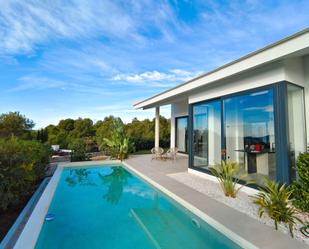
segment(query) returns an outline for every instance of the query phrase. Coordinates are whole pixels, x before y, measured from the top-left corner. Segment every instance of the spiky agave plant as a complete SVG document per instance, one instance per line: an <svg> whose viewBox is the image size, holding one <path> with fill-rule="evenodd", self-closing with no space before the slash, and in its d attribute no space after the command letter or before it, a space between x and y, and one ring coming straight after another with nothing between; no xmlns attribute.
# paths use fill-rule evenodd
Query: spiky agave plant
<svg viewBox="0 0 309 249"><path fill-rule="evenodd" d="M224 193L227 197L230 197L235 198L240 189L246 185L254 183L254 181L248 181L244 184L238 186L239 181L247 176L247 173L243 173L243 172L236 162L233 163L230 159L228 162L222 161L221 164L217 163L215 167L209 167L209 168L214 176L216 176Z"/></svg>
<svg viewBox="0 0 309 249"><path fill-rule="evenodd" d="M301 233L308 238L309 238L309 222L305 222L301 228L300 229Z"/></svg>
<svg viewBox="0 0 309 249"><path fill-rule="evenodd" d="M290 196L292 195L293 190L287 187L285 184L281 185L280 184L265 178L265 182L264 187L260 188L260 192L252 197L253 198L253 202L259 206L258 212L259 218L265 213L274 221L275 229L278 230L278 223L282 222L288 225L291 237L293 237L293 228L296 223L296 220L301 221L296 215L297 211L293 206L289 205L290 200Z"/></svg>

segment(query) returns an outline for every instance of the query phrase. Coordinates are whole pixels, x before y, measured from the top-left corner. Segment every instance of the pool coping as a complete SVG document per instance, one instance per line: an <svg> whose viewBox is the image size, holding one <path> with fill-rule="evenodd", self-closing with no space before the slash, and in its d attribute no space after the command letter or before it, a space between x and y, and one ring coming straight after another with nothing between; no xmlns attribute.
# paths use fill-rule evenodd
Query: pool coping
<svg viewBox="0 0 309 249"><path fill-rule="evenodd" d="M170 177L170 173L163 172L163 173L158 172L155 168L145 167L136 160L129 160L123 164L129 165L129 167L133 168L134 172L143 179L147 178L150 179L149 183L154 186L173 199L184 206L194 214L203 219L208 223L221 232L233 241L245 248L252 248L269 249L289 249L293 248L304 249L309 249L307 244L298 240L291 238L289 234L285 234L280 231L275 230L275 228L267 225L262 222L228 206L182 183L177 181Z"/></svg>
<svg viewBox="0 0 309 249"><path fill-rule="evenodd" d="M53 197L59 181L63 170L65 167L94 166L104 166L102 165L111 166L115 166L121 164L121 162L117 160L109 160L107 161L103 161L69 162L59 163L57 168L38 201L29 218L24 228L16 242L13 248L16 249L31 249L35 248L36 243L43 225L44 221L46 215Z"/></svg>
<svg viewBox="0 0 309 249"><path fill-rule="evenodd" d="M229 229L205 213L203 212L193 205L186 201L182 198L170 191L144 174L135 169L127 163L123 162L124 166L131 172L132 172L143 179L151 185L159 190L188 210L203 220L215 229L224 235L229 239L238 245L243 248L250 249L259 249L259 248Z"/></svg>
<svg viewBox="0 0 309 249"><path fill-rule="evenodd" d="M180 194L173 193L161 184L152 179L133 167L128 163L124 161L122 162L118 160L110 160L108 161L100 161L59 163L55 172L36 205L17 241L13 249L33 249L35 246L41 230L43 223L59 181L63 169L67 167L92 166L112 166L123 165L128 170L160 191L205 221L217 230L242 247L247 249L272 248L259 245L266 245L262 241L261 243L251 242L227 227L227 226L220 222L209 215L195 204L190 203L186 198L182 198ZM308 248L306 244L293 240L293 245L295 241L295 248ZM282 242L278 243L284 245L285 241L289 241L287 237ZM282 248L276 245L275 248ZM276 232L271 230L271 234ZM285 249L289 247L281 247Z"/></svg>
<svg viewBox="0 0 309 249"><path fill-rule="evenodd" d="M44 178L25 206L20 213L13 224L0 243L0 249L6 249L13 248L16 242L24 228L30 216L38 201L40 197L43 193L51 178L50 176Z"/></svg>

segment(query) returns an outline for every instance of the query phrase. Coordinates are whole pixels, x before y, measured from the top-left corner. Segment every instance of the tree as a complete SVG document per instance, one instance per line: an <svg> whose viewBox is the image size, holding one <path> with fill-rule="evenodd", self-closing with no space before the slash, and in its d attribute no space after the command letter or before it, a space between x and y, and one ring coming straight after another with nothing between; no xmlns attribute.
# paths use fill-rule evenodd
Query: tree
<svg viewBox="0 0 309 249"><path fill-rule="evenodd" d="M68 119L60 120L57 126L53 125L46 126L46 128L48 135L48 144L56 144L60 145L60 148L68 148L69 145L75 143L75 139L82 139L86 143L87 147L87 151L97 151L97 146L95 142L95 136L94 138L95 133L92 119L86 118L84 119L80 118L76 120Z"/></svg>
<svg viewBox="0 0 309 249"><path fill-rule="evenodd" d="M69 119L60 120L59 124L58 125L58 129L64 131L68 133L74 129L74 123L75 123L73 119L67 118Z"/></svg>
<svg viewBox="0 0 309 249"><path fill-rule="evenodd" d="M23 115L18 112L8 112L10 113L2 114L0 117L0 137L3 138L8 138L12 136L12 135L25 139L31 139L31 131L34 126L35 125L33 121L27 118Z"/></svg>
<svg viewBox="0 0 309 249"><path fill-rule="evenodd" d="M136 118L134 118L131 123L126 124L126 129L128 136L133 143L136 151L141 150L149 150L154 147L155 127L155 119L151 120L147 119L140 121ZM170 120L164 117L160 116L160 146L164 148L169 147L170 141Z"/></svg>
<svg viewBox="0 0 309 249"><path fill-rule="evenodd" d="M0 211L5 210L11 206L12 207L21 203L31 194L34 189L35 184L39 182L44 176L46 168L48 164L51 151L49 147L36 141L23 140L13 136L8 139L0 139L0 206Z"/></svg>
<svg viewBox="0 0 309 249"><path fill-rule="evenodd" d="M114 121L119 118L115 118L115 117L111 115L107 117L105 117L103 121L99 121L95 124L96 136L96 141L98 145L100 145L101 150L102 149L105 149L104 138L111 139L113 131Z"/></svg>
<svg viewBox="0 0 309 249"><path fill-rule="evenodd" d="M58 144L57 135L59 133L59 129L54 125L48 125L45 129L47 132L48 139L48 143L51 145Z"/></svg>
<svg viewBox="0 0 309 249"><path fill-rule="evenodd" d="M86 143L86 151L89 152L97 151L99 146L101 150L107 150L107 144L104 139L112 140L114 131L114 122L121 122L124 128L127 138L130 138L130 144L133 143L136 151L141 150L150 150L154 145L155 119L149 120L150 119L141 120L134 118L129 124L123 124L120 118L110 115L102 120L98 121L93 125L93 121L87 118L84 119L80 118L75 120L71 119L66 119L62 120L56 125L50 125L45 128L47 132L48 142L50 144L58 144L62 148L66 148L77 139L83 139L84 143ZM164 148L169 147L170 141L170 120L160 116L160 146ZM41 137L42 133L37 136ZM45 140L41 138L40 141Z"/></svg>
<svg viewBox="0 0 309 249"><path fill-rule="evenodd" d="M42 142L40 143L44 143L48 141L48 133L46 129L41 129L36 131L36 136L35 138L36 140Z"/></svg>
<svg viewBox="0 0 309 249"><path fill-rule="evenodd" d="M70 133L70 134L73 138L77 138L90 137L94 135L93 122L91 119L87 118L84 119L80 118L74 121L74 128Z"/></svg>

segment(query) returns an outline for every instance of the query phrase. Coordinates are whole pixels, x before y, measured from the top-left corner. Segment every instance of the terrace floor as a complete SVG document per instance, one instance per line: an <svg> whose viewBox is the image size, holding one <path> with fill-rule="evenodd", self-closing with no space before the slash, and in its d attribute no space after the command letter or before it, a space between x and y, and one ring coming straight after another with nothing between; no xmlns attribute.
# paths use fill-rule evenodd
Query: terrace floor
<svg viewBox="0 0 309 249"><path fill-rule="evenodd" d="M129 156L131 157L125 161L137 169L142 172L146 172L150 173L153 172L165 175L182 172L186 172L188 168L188 157L186 156L178 155L176 160L152 160L152 156L149 154L145 155L135 155Z"/></svg>
<svg viewBox="0 0 309 249"><path fill-rule="evenodd" d="M125 162L127 167L151 183L156 183L163 192L171 193L183 202L193 207L198 211L213 219L223 225L224 227L253 244L256 248L279 249L285 249L296 248L300 249L309 247L306 244L291 238L287 235L274 230L274 228L268 226L218 201L178 181L177 181L168 175L182 172L186 172L188 167L188 157L182 156L178 156L176 161L169 160L165 161L157 160L151 160L151 155L138 155L129 157Z"/></svg>

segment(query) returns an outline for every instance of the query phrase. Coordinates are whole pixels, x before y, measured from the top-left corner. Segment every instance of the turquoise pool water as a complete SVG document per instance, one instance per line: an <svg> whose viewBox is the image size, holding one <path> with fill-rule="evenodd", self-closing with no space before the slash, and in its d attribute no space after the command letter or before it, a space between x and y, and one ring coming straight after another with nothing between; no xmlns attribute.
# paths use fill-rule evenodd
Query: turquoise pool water
<svg viewBox="0 0 309 249"><path fill-rule="evenodd" d="M79 249L83 248L96 249L159 249L219 249L230 248L235 249L240 247L206 223L179 205L120 166L108 167L95 166L84 168L65 168L62 174L48 212L55 214L55 219L51 221L45 221L36 244L36 249Z"/></svg>

